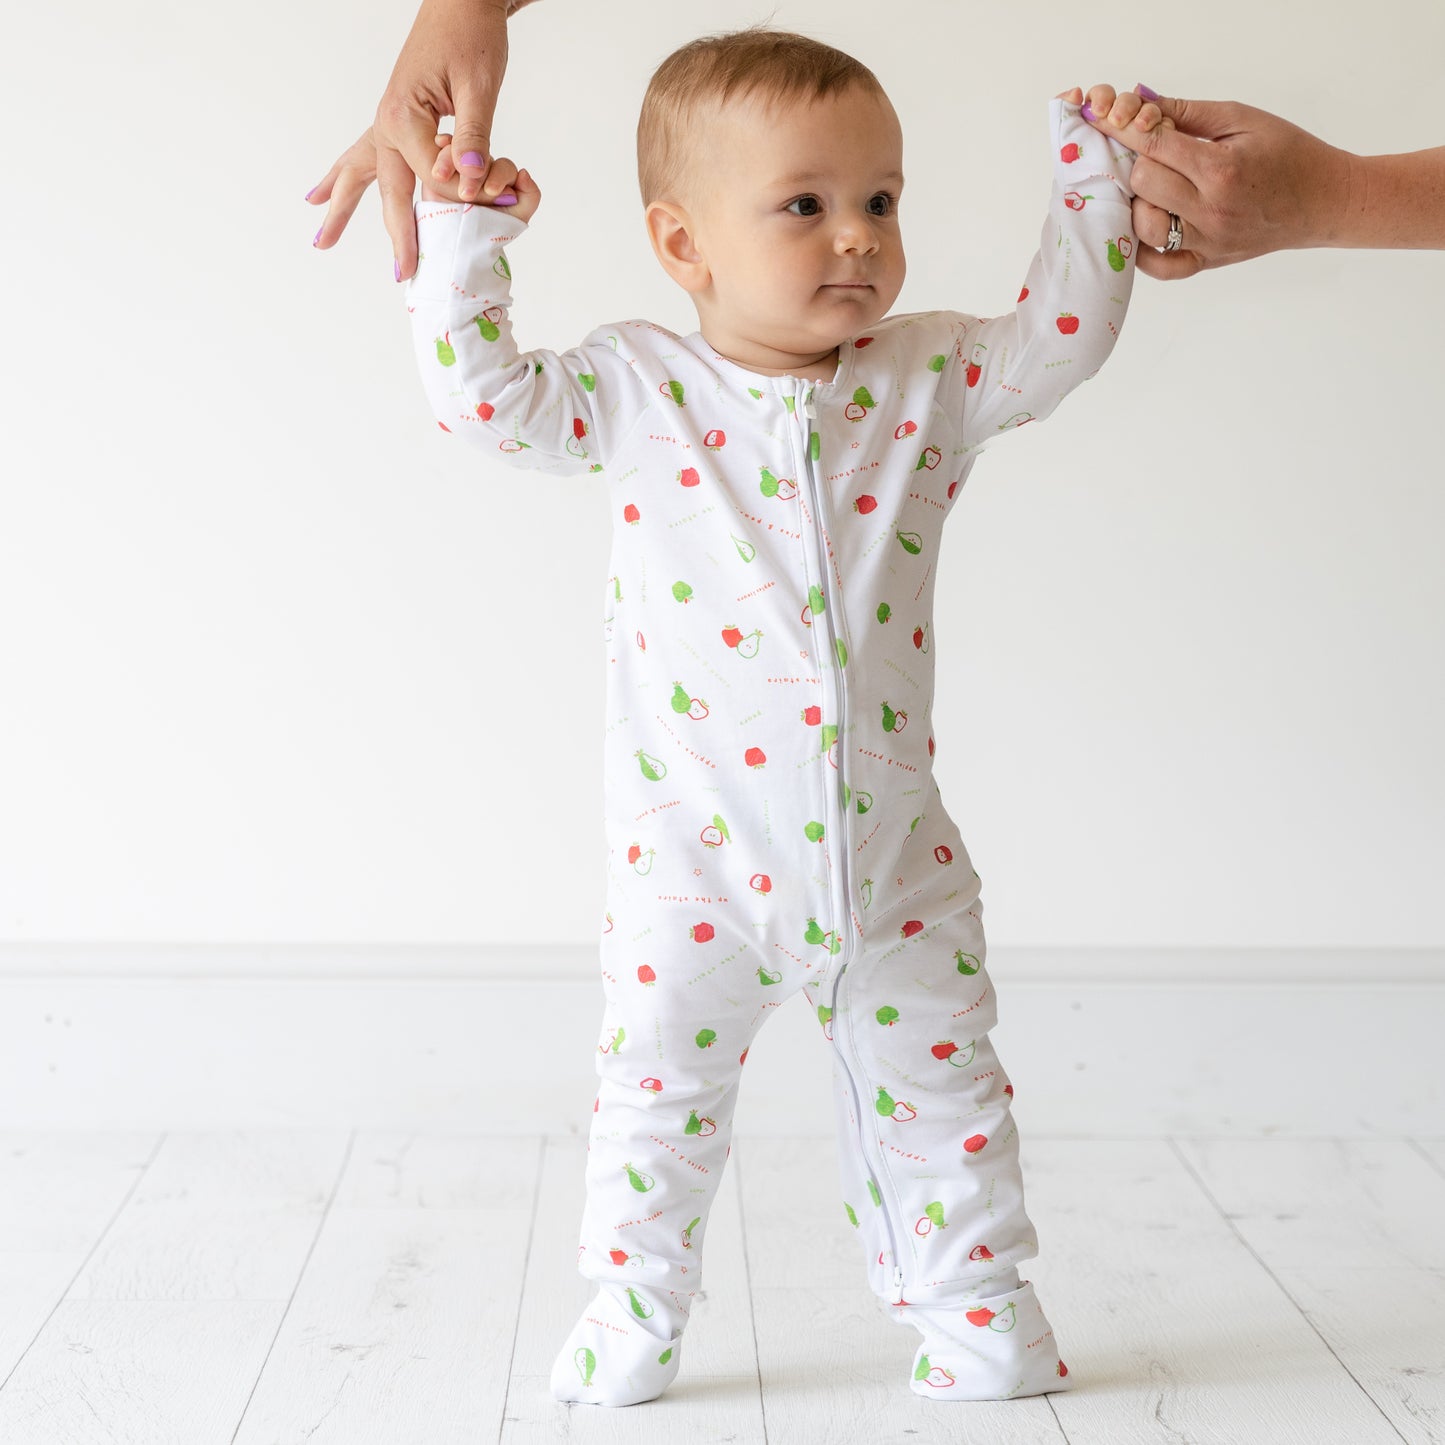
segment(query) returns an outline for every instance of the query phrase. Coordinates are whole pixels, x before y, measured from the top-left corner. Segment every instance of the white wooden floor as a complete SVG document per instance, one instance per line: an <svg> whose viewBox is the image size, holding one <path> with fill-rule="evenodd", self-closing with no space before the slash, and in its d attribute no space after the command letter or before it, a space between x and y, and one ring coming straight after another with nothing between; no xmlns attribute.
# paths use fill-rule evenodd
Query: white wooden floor
<svg viewBox="0 0 1445 1445"><path fill-rule="evenodd" d="M621 1411L555 1405L545 1391L551 1359L592 1288L573 1272L585 1140L267 1131L158 1135L50 1133L0 1135L0 1441L7 1445L413 1445L540 1445L559 1440L813 1445L947 1442L1214 1445L1372 1445L1376 1442L1445 1442L1445 1140L1026 1140L1022 1161L1044 1254L1029 1265L1078 1386L1070 1393L1007 1403L945 1406L915 1399L907 1388L915 1334L891 1322L864 1288L861 1252L839 1202L833 1140L738 1140L707 1240L706 1297L696 1305L678 1382L660 1402Z"/></svg>

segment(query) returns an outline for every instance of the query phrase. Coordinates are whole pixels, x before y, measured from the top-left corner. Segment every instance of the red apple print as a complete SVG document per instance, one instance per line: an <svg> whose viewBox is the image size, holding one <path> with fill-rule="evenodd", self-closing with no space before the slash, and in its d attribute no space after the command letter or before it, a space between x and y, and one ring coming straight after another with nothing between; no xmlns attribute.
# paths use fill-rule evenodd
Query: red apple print
<svg viewBox="0 0 1445 1445"><path fill-rule="evenodd" d="M740 1065L745 1063L749 1050L746 1048L740 1056L739 1061Z"/></svg>
<svg viewBox="0 0 1445 1445"><path fill-rule="evenodd" d="M956 1044L951 1041L944 1041L933 1046L931 1052L938 1060L947 1061L953 1053L957 1051Z"/></svg>
<svg viewBox="0 0 1445 1445"><path fill-rule="evenodd" d="M477 416L484 421L490 421L494 414L494 409L491 404L484 402L479 402L475 408Z"/></svg>
<svg viewBox="0 0 1445 1445"><path fill-rule="evenodd" d="M964 1141L963 1147L966 1152L972 1153L976 1153L982 1150L988 1142L986 1136L980 1135L974 1135Z"/></svg>
<svg viewBox="0 0 1445 1445"><path fill-rule="evenodd" d="M916 649L922 649L925 638L925 635L922 626L916 626L912 635L913 643Z"/></svg>
<svg viewBox="0 0 1445 1445"><path fill-rule="evenodd" d="M650 984L655 983L656 979L655 972L651 966L644 964L638 967L637 972L639 981L645 984Z"/></svg>
<svg viewBox="0 0 1445 1445"><path fill-rule="evenodd" d="M902 925L901 932L902 937L907 938L921 932L924 926L921 921L915 920L909 920Z"/></svg>
<svg viewBox="0 0 1445 1445"><path fill-rule="evenodd" d="M662 1082L654 1077L649 1077L640 1081L640 1087L654 1093L660 1093L663 1088Z"/></svg>
<svg viewBox="0 0 1445 1445"><path fill-rule="evenodd" d="M1060 153L1061 160L1066 163L1071 163L1078 160L1081 154L1080 148L1077 143L1069 143L1062 147Z"/></svg>
<svg viewBox="0 0 1445 1445"><path fill-rule="evenodd" d="M743 635L737 627L729 625L721 630L722 639L729 648L736 648L742 640Z"/></svg>
<svg viewBox="0 0 1445 1445"><path fill-rule="evenodd" d="M450 434L450 428L443 423L438 420L438 425L441 430Z"/></svg>
<svg viewBox="0 0 1445 1445"><path fill-rule="evenodd" d="M771 881L769 875L759 873L754 875L750 880L749 886L757 893L765 895L771 891Z"/></svg>
<svg viewBox="0 0 1445 1445"><path fill-rule="evenodd" d="M853 503L854 509L859 513L865 515L875 510L877 503L875 498L868 494L861 494Z"/></svg>
<svg viewBox="0 0 1445 1445"><path fill-rule="evenodd" d="M1014 1096L1014 1089L1012 1084L1006 1084L1004 1087L1004 1092L1011 1098Z"/></svg>
<svg viewBox="0 0 1445 1445"><path fill-rule="evenodd" d="M1061 1378L1068 1376L1068 1370L1061 1358L1058 1365L1058 1376Z"/></svg>
<svg viewBox="0 0 1445 1445"><path fill-rule="evenodd" d="M977 1261L990 1260L995 1257L990 1249L985 1245L980 1244L976 1246L970 1251L969 1258L972 1261Z"/></svg>
<svg viewBox="0 0 1445 1445"><path fill-rule="evenodd" d="M714 937L714 927L710 923L701 922L690 928L690 936L693 941L699 943L705 943L711 941Z"/></svg>
<svg viewBox="0 0 1445 1445"><path fill-rule="evenodd" d="M958 484L958 480L953 480L947 489L947 496L950 500L954 497Z"/></svg>
<svg viewBox="0 0 1445 1445"><path fill-rule="evenodd" d="M986 1307L982 1307L974 1310L967 1311L965 1317L971 1324L981 1327L987 1327L996 1313Z"/></svg>
<svg viewBox="0 0 1445 1445"><path fill-rule="evenodd" d="M614 1265L620 1266L625 1265L629 1257L625 1250L618 1249L614 1249L609 1252L610 1258Z"/></svg>
<svg viewBox="0 0 1445 1445"><path fill-rule="evenodd" d="M1084 208L1086 201L1094 198L1090 196L1085 196L1075 190L1065 194L1063 198L1066 205L1071 210L1080 211Z"/></svg>
<svg viewBox="0 0 1445 1445"><path fill-rule="evenodd" d="M861 349L871 344L874 339L872 336L856 338L853 343L854 349Z"/></svg>
<svg viewBox="0 0 1445 1445"><path fill-rule="evenodd" d="M895 439L903 439L916 433L917 429L917 424L910 420L906 420L895 431Z"/></svg>
<svg viewBox="0 0 1445 1445"><path fill-rule="evenodd" d="M1070 335L1078 331L1080 322L1078 317L1070 313L1063 313L1057 318L1056 325L1061 334Z"/></svg>
<svg viewBox="0 0 1445 1445"><path fill-rule="evenodd" d="M641 852L640 845L634 844L628 848L628 860L629 864L635 864L641 856Z"/></svg>
<svg viewBox="0 0 1445 1445"><path fill-rule="evenodd" d="M966 368L966 383L969 388L975 387L981 375L981 368L977 363L970 362Z"/></svg>
<svg viewBox="0 0 1445 1445"><path fill-rule="evenodd" d="M811 706L803 710L801 715L806 724L810 726L818 726L821 722L821 708L818 706Z"/></svg>
<svg viewBox="0 0 1445 1445"><path fill-rule="evenodd" d="M710 449L716 450L722 448L726 442L726 437L724 431L715 429L708 432L704 438L704 445Z"/></svg>
<svg viewBox="0 0 1445 1445"><path fill-rule="evenodd" d="M845 408L844 414L846 419L852 421L863 420L868 412L864 406L856 402L849 402Z"/></svg>
<svg viewBox="0 0 1445 1445"><path fill-rule="evenodd" d="M953 856L950 848L945 845L938 845L934 850L936 861L941 865L949 865L953 860Z"/></svg>
<svg viewBox="0 0 1445 1445"><path fill-rule="evenodd" d="M1021 290L1017 299L1020 303L1029 296L1029 288L1025 285Z"/></svg>
<svg viewBox="0 0 1445 1445"><path fill-rule="evenodd" d="M931 735L928 739L928 750L930 758L934 755L935 747L935 743L933 738Z"/></svg>
<svg viewBox="0 0 1445 1445"><path fill-rule="evenodd" d="M683 487L694 487L699 485L700 479L699 474L696 469L690 467L680 470L678 479Z"/></svg>
<svg viewBox="0 0 1445 1445"><path fill-rule="evenodd" d="M624 520L630 524L636 524L640 519L640 513L635 504L629 503L624 508L623 514Z"/></svg>
<svg viewBox="0 0 1445 1445"><path fill-rule="evenodd" d="M745 754L745 761L750 767L761 768L766 762L766 756L762 749L757 747L749 747Z"/></svg>

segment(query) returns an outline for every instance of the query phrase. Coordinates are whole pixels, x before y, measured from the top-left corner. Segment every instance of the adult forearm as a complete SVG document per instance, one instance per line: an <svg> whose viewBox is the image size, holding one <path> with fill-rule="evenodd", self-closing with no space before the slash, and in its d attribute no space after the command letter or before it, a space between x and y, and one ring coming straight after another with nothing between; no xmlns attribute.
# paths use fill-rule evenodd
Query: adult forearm
<svg viewBox="0 0 1445 1445"><path fill-rule="evenodd" d="M1334 224L1317 244L1341 247L1445 249L1445 145L1428 150L1392 155L1350 157L1350 186L1348 199Z"/></svg>

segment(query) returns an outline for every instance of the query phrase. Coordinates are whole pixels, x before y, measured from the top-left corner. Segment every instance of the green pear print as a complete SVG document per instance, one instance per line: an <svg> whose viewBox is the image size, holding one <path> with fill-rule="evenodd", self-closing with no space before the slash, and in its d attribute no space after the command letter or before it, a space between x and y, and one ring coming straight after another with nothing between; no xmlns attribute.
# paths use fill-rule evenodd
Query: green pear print
<svg viewBox="0 0 1445 1445"><path fill-rule="evenodd" d="M825 602L823 594L819 587L813 585L808 588L808 607L814 616L820 615L825 610Z"/></svg>
<svg viewBox="0 0 1445 1445"><path fill-rule="evenodd" d="M658 1358L658 1364L665 1364L671 1359L673 1352L673 1347L669 1346Z"/></svg>
<svg viewBox="0 0 1445 1445"><path fill-rule="evenodd" d="M586 373L577 373L578 381L588 393L594 392L596 382L594 374Z"/></svg>
<svg viewBox="0 0 1445 1445"><path fill-rule="evenodd" d="M919 534L912 532L904 532L900 530L895 533L898 541L910 555L917 555L921 553L922 547L922 539Z"/></svg>
<svg viewBox="0 0 1445 1445"><path fill-rule="evenodd" d="M826 940L826 935L815 918L809 918L805 932L805 941L809 944L823 944Z"/></svg>
<svg viewBox="0 0 1445 1445"><path fill-rule="evenodd" d="M871 1177L867 1182L871 1198L875 1207L882 1207L881 1195L876 1183Z"/></svg>
<svg viewBox="0 0 1445 1445"><path fill-rule="evenodd" d="M683 1244L685 1248L691 1248L691 1239L692 1233L695 1228L701 1221L701 1217L697 1216L690 1223L683 1231L682 1236Z"/></svg>
<svg viewBox="0 0 1445 1445"><path fill-rule="evenodd" d="M947 1228L944 1216L944 1209L941 1200L928 1203L925 1207L925 1213L936 1228Z"/></svg>
<svg viewBox="0 0 1445 1445"><path fill-rule="evenodd" d="M656 782L661 780L666 776L667 770L665 764L660 760L648 755L641 749L635 755L639 761L641 772L647 780Z"/></svg>
<svg viewBox="0 0 1445 1445"><path fill-rule="evenodd" d="M966 976L977 974L981 966L978 958L959 949L955 954L955 958L958 972Z"/></svg>
<svg viewBox="0 0 1445 1445"><path fill-rule="evenodd" d="M484 313L473 318L483 339L489 342L496 342L500 337L500 330L494 321Z"/></svg>
<svg viewBox="0 0 1445 1445"><path fill-rule="evenodd" d="M824 826L821 822L815 820L809 822L805 825L804 832L808 840L815 843L822 840L825 831Z"/></svg>
<svg viewBox="0 0 1445 1445"><path fill-rule="evenodd" d="M763 966L759 966L757 973L761 985L774 985L781 982L781 973L775 970L770 970Z"/></svg>
<svg viewBox="0 0 1445 1445"><path fill-rule="evenodd" d="M756 556L756 548L750 543L729 534L743 562L748 563L752 562Z"/></svg>
<svg viewBox="0 0 1445 1445"><path fill-rule="evenodd" d="M882 725L885 732L891 732L895 731L897 715L885 700L882 704Z"/></svg>
<svg viewBox="0 0 1445 1445"><path fill-rule="evenodd" d="M835 638L834 642L835 654L839 668L846 667L848 656L846 646L841 638Z"/></svg>
<svg viewBox="0 0 1445 1445"><path fill-rule="evenodd" d="M830 1022L833 1016L833 1011L831 1007L823 1005L817 1006L817 1012L820 1025L825 1026Z"/></svg>
<svg viewBox="0 0 1445 1445"><path fill-rule="evenodd" d="M844 1206L849 1222L856 1228L860 1226L856 1214L851 1205L845 1201Z"/></svg>
<svg viewBox="0 0 1445 1445"><path fill-rule="evenodd" d="M691 695L684 689L680 683L675 683L674 692L671 699L671 705L673 710L678 713L684 714L688 713L692 705Z"/></svg>
<svg viewBox="0 0 1445 1445"><path fill-rule="evenodd" d="M876 612L876 616L879 623L887 623L891 616L891 606L886 602L880 602Z"/></svg>
<svg viewBox="0 0 1445 1445"><path fill-rule="evenodd" d="M877 1097L875 1104L876 1112L882 1117L891 1117L896 1107L896 1102L884 1087L878 1086Z"/></svg>
<svg viewBox="0 0 1445 1445"><path fill-rule="evenodd" d="M810 459L815 462L819 461L821 456L821 438L818 432L814 431L810 433L809 444L809 449Z"/></svg>
<svg viewBox="0 0 1445 1445"><path fill-rule="evenodd" d="M590 1385L596 1365L596 1359L594 1354L588 1347L581 1347L575 1353L574 1360L584 1386Z"/></svg>
<svg viewBox="0 0 1445 1445"><path fill-rule="evenodd" d="M764 393L759 389L749 387L747 389L750 395L756 400L760 400Z"/></svg>
<svg viewBox="0 0 1445 1445"><path fill-rule="evenodd" d="M761 467L760 490L764 496L773 497L777 495L779 487L778 479L767 466Z"/></svg>
<svg viewBox="0 0 1445 1445"><path fill-rule="evenodd" d="M685 406L683 384L675 380L668 380L662 389L679 407Z"/></svg>
<svg viewBox="0 0 1445 1445"><path fill-rule="evenodd" d="M654 1312L653 1307L639 1296L633 1287L627 1286L626 1290L632 1311L638 1318L643 1319L651 1317Z"/></svg>
<svg viewBox="0 0 1445 1445"><path fill-rule="evenodd" d="M445 338L437 338L435 342L437 359L442 366L449 367L455 364L456 358L455 351L449 341L449 332Z"/></svg>
<svg viewBox="0 0 1445 1445"><path fill-rule="evenodd" d="M1126 259L1115 241L1111 240L1108 243L1108 264L1115 272L1122 272L1126 265Z"/></svg>
<svg viewBox="0 0 1445 1445"><path fill-rule="evenodd" d="M929 359L928 366L929 370L936 373L941 373L946 363L946 356L943 354L936 354Z"/></svg>

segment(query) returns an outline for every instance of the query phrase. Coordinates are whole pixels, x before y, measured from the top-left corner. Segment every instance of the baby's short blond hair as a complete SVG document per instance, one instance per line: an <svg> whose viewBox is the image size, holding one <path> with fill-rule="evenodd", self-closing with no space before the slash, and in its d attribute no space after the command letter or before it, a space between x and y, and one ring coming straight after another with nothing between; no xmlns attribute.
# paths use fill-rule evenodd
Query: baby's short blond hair
<svg viewBox="0 0 1445 1445"><path fill-rule="evenodd" d="M691 141L700 113L734 99L758 98L768 105L795 99L819 99L859 85L881 95L884 89L870 69L844 52L800 34L760 26L699 38L674 51L656 68L643 101L637 131L639 182L644 206L655 200L683 199L687 194L688 171L692 155Z"/></svg>

